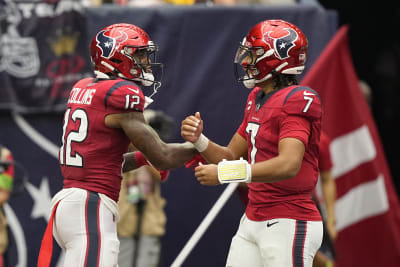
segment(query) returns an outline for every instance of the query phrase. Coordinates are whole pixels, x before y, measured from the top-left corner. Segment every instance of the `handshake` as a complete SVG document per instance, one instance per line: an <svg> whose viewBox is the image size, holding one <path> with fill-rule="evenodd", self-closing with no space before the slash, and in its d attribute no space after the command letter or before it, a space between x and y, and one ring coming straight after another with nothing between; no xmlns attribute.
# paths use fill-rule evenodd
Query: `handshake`
<svg viewBox="0 0 400 267"><path fill-rule="evenodd" d="M199 153L185 164L186 168L193 167L198 181L203 185L214 185L226 183L251 182L251 165L241 157L239 160L226 160L225 158L232 158L231 153L220 152L219 154L215 153L215 149L219 147L213 143L206 137L202 134L203 128L203 121L198 111L193 115L189 116L184 120L182 121L181 130L181 136L187 141L192 143ZM206 159L210 164L205 165Z"/></svg>

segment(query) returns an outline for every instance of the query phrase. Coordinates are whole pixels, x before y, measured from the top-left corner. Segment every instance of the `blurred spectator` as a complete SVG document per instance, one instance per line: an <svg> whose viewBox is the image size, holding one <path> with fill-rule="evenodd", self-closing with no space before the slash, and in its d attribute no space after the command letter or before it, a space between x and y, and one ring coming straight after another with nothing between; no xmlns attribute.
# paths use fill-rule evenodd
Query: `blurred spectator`
<svg viewBox="0 0 400 267"><path fill-rule="evenodd" d="M202 4L206 4L210 6L217 5L228 5L226 6L239 5L255 4L266 5L277 5L300 4L315 4L319 5L319 2L316 0L83 0L83 6L99 6L103 4L111 4L126 5L140 7L144 7L162 5L168 4L175 5L187 5Z"/></svg>
<svg viewBox="0 0 400 267"><path fill-rule="evenodd" d="M3 205L8 201L13 185L14 169L13 162L13 158L11 153L8 149L1 145L0 146L0 267L3 267L3 255L6 250L8 245L7 222L3 208Z"/></svg>
<svg viewBox="0 0 400 267"><path fill-rule="evenodd" d="M136 6L138 7L143 6L141 7L148 6L153 6L166 4L164 0L115 0L118 1L122 1L122 2L126 1L129 6Z"/></svg>
<svg viewBox="0 0 400 267"><path fill-rule="evenodd" d="M165 0L165 2L169 4L180 5L191 5L195 3L197 1L195 0Z"/></svg>
<svg viewBox="0 0 400 267"><path fill-rule="evenodd" d="M141 7L152 6L166 4L165 0L82 0L82 2L84 6L88 6L97 7L103 4L110 4L125 5Z"/></svg>
<svg viewBox="0 0 400 267"><path fill-rule="evenodd" d="M291 4L295 4L296 2L296 0L236 0L237 4L255 4L272 5L278 5Z"/></svg>
<svg viewBox="0 0 400 267"><path fill-rule="evenodd" d="M117 225L118 237L120 241L120 250L118 263L120 267L131 267L135 266L139 267L143 266L154 267L158 266L161 250L161 238L165 232L166 215L163 209L165 205L165 200L161 195L159 172L148 166L144 166L136 170L124 174L121 186L120 198L118 203L120 214L120 220Z"/></svg>
<svg viewBox="0 0 400 267"><path fill-rule="evenodd" d="M298 0L300 1L292 0L84 0L84 5L89 6L98 6L102 4L115 3L121 5L137 6L141 7L167 4L178 5L192 5L196 4L219 5L232 5L241 4L239 5L248 4L276 5L281 5L301 3L317 3L317 0Z"/></svg>
<svg viewBox="0 0 400 267"><path fill-rule="evenodd" d="M299 4L316 5L320 5L318 1L319 0L232 0L236 2L236 4L252 4L271 5L282 5Z"/></svg>
<svg viewBox="0 0 400 267"><path fill-rule="evenodd" d="M237 0L216 0L212 1L208 1L218 5L234 5L238 3Z"/></svg>
<svg viewBox="0 0 400 267"><path fill-rule="evenodd" d="M161 172L161 177L159 171L150 166L144 166L136 170L124 173L123 177L118 205L120 214L120 220L117 225L117 231L120 242L120 249L118 263L120 267L130 267L134 266L141 267L155 267L159 264L161 249L161 238L165 232L166 216L164 210L165 200L161 195L161 180L164 180L168 174L167 172ZM148 109L144 110L144 117L161 138L165 141L169 138L173 124L173 120L162 112ZM136 149L132 146L130 146L130 153Z"/></svg>

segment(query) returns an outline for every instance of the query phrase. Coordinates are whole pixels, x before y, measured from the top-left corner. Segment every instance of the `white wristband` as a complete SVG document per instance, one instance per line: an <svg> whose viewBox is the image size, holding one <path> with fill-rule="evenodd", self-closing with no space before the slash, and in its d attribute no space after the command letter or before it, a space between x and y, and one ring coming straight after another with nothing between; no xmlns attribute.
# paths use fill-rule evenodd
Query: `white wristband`
<svg viewBox="0 0 400 267"><path fill-rule="evenodd" d="M197 151L201 153L202 152L206 150L208 146L209 140L205 135L201 134L198 139L194 144L193 142L194 147L198 150Z"/></svg>
<svg viewBox="0 0 400 267"><path fill-rule="evenodd" d="M251 181L251 166L247 161L242 158L240 160L236 160L230 161L224 160L218 163L218 179L220 183L224 183L243 182L250 183Z"/></svg>

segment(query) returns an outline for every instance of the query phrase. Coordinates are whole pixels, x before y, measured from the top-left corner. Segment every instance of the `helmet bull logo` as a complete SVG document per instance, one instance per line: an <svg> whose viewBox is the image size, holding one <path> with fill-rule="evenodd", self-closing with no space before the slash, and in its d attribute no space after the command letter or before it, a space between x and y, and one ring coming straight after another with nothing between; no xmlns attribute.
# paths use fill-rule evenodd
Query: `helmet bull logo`
<svg viewBox="0 0 400 267"><path fill-rule="evenodd" d="M120 44L129 38L125 32L120 32L120 35L117 37L110 37L104 34L109 31L104 30L104 31L99 32L97 36L96 35L97 45L101 50L102 52L102 56L105 58L109 58L113 55L114 51L114 49L118 48Z"/></svg>
<svg viewBox="0 0 400 267"><path fill-rule="evenodd" d="M298 35L296 31L290 28L285 28L286 31L288 31L288 34L282 37L278 38L274 38L270 36L270 32L266 32L263 37L263 41L267 44L269 45L273 44L274 48L274 49L277 53L280 59L285 59L289 57L289 50L295 45L294 42L298 39Z"/></svg>

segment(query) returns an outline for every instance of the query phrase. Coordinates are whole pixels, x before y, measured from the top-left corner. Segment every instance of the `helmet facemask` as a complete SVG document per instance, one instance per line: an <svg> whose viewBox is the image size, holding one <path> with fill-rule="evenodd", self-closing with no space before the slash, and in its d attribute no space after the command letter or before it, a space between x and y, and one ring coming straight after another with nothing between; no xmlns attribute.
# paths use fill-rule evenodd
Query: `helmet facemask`
<svg viewBox="0 0 400 267"><path fill-rule="evenodd" d="M139 82L144 86L153 86L153 93L149 96L150 98L157 93L158 89L161 85L161 83L163 72L163 64L156 62L156 53L158 50L157 46L150 40L148 45L139 46L129 45L124 46L120 51L122 56L126 57L130 60L126 61L121 61L117 59L111 59L112 63L117 66L114 67L107 63L103 62L101 63L105 66L117 76L121 78L135 81ZM122 73L119 69L122 69L123 67L128 74L129 71L129 76ZM131 62L128 64L124 63L126 62Z"/></svg>
<svg viewBox="0 0 400 267"><path fill-rule="evenodd" d="M150 40L148 45L140 46L134 46L128 45L124 47L121 53L127 57L133 62L132 66L129 71L132 76L132 80L141 82L143 86L147 86L156 85L157 89L161 84L161 80L163 72L163 67L162 63L156 63L156 53L158 50L156 45L154 45Z"/></svg>
<svg viewBox="0 0 400 267"><path fill-rule="evenodd" d="M236 53L234 61L234 68L235 76L238 81L243 83L247 88L253 88L255 85L255 78L259 73L259 71L254 63L255 63L256 59L254 51L250 48L240 44Z"/></svg>
<svg viewBox="0 0 400 267"><path fill-rule="evenodd" d="M156 53L158 50L157 46L151 41L149 41L149 44L144 46L125 46L121 53L130 58L133 64L129 72L132 76L132 80L140 82L144 86L153 86L153 91L150 96L146 97L146 102L148 102L146 106L153 102L152 98L158 91L158 89L161 85L161 81L163 74L163 64L156 62Z"/></svg>
<svg viewBox="0 0 400 267"><path fill-rule="evenodd" d="M255 87L255 84L266 80L272 76L272 74L265 77L260 80L257 78L260 76L261 72L256 64L265 58L270 56L273 54L273 50L271 49L265 52L263 47L248 47L242 44L240 44L236 54L234 62L235 72L236 79L244 84L248 88L250 89Z"/></svg>

